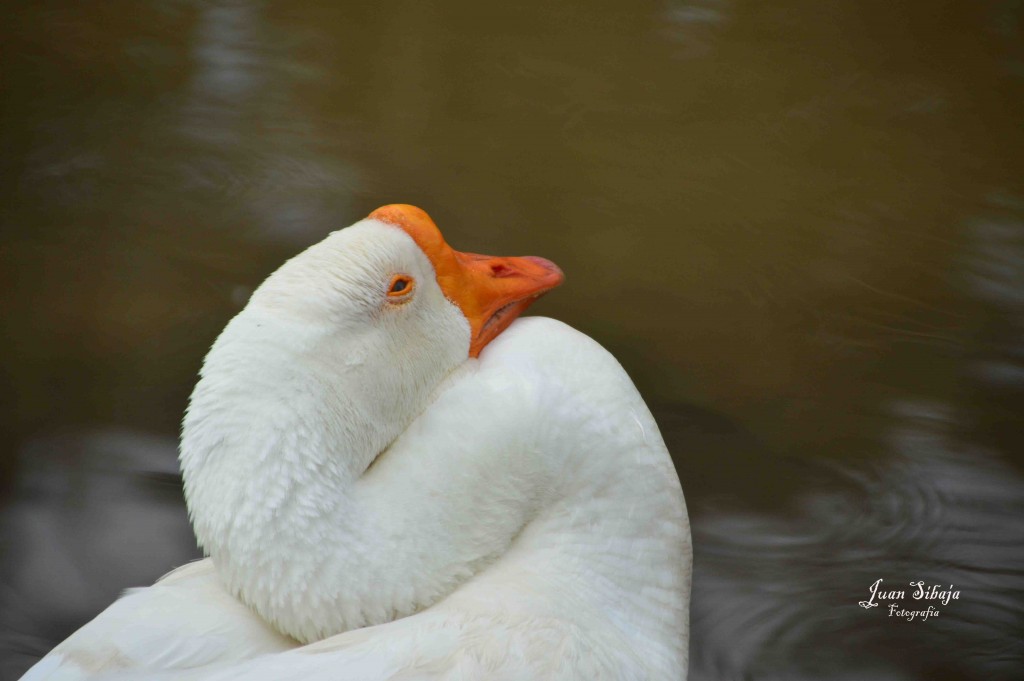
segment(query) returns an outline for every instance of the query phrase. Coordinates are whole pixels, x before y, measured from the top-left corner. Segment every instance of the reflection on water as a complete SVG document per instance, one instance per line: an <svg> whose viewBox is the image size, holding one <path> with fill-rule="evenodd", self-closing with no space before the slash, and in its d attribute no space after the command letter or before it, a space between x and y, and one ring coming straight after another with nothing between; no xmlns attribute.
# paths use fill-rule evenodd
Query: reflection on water
<svg viewBox="0 0 1024 681"><path fill-rule="evenodd" d="M0 604L0 676L14 679L50 648L113 601L127 587L151 583L173 566L199 556L184 512L174 437L158 437L124 430L101 430L92 432L73 432L31 440L20 453L19 489L6 508L0 524L0 542L4 547Z"/></svg>
<svg viewBox="0 0 1024 681"><path fill-rule="evenodd" d="M23 3L5 13L0 166L0 374L8 407L0 411L3 528L0 674L9 677L125 587L145 582L193 554L172 471L178 422L205 348L258 282L288 255L386 202L405 201L427 207L455 246L469 251L538 253L562 265L568 284L534 308L591 334L620 358L652 405L675 458L696 522L694 677L703 678L1010 678L1021 653L1020 517L1024 460L1024 126L1024 55L1020 3L1004 0L943 2L689 0L364 3L110 0L104 3ZM878 577L958 584L964 596L928 623L898 623L855 606Z"/></svg>
<svg viewBox="0 0 1024 681"><path fill-rule="evenodd" d="M274 47L268 40L259 4L228 2L205 4L199 12L190 51L195 66L181 105L180 135L192 149L180 169L181 178L198 193L209 193L219 201L230 195L244 211L243 218L254 235L301 246L317 241L326 233L337 228L337 215L352 212L348 200L357 184L356 172L344 162L345 153L317 130L314 115L306 111L295 91L324 77L316 67Z"/></svg>
<svg viewBox="0 0 1024 681"><path fill-rule="evenodd" d="M1024 477L991 453L957 441L947 411L931 405L901 404L895 410L901 424L891 436L892 458L876 468L835 469L831 483L796 498L782 513L708 513L694 525L697 569L694 586L693 641L694 679L745 678L862 678L1017 678L1024 652L1024 530ZM907 585L918 580L960 590L960 597L944 605L935 601L940 616L928 621L901 622L889 616L885 603L870 613L856 605L880 577L888 588L914 590ZM932 603L907 599L903 604L920 611Z"/></svg>
<svg viewBox="0 0 1024 681"><path fill-rule="evenodd" d="M978 330L979 343L974 347L965 370L967 377L964 383L969 387L974 440L1000 449L1020 464L1024 446L1021 441L1021 424L1024 411L1024 202L1021 197L1000 195L992 199L989 211L971 221L970 232L971 242L964 259L965 283L980 306L991 314Z"/></svg>

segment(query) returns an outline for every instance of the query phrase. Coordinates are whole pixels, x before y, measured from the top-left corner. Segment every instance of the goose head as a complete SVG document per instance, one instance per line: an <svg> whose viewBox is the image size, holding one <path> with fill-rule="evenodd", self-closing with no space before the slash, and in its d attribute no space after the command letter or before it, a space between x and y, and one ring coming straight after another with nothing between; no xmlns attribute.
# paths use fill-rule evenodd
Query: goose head
<svg viewBox="0 0 1024 681"><path fill-rule="evenodd" d="M550 261L537 257L496 257L456 251L447 244L436 225L424 211L413 206L396 204L377 209L366 219L337 232L286 263L257 289L242 316L256 316L267 313L314 326L329 334L343 334L350 344L371 338L393 354L409 353L412 357L426 354L436 360L450 353L456 362L475 356L537 298L563 281L562 271ZM441 362L442 368L451 370L450 362Z"/></svg>

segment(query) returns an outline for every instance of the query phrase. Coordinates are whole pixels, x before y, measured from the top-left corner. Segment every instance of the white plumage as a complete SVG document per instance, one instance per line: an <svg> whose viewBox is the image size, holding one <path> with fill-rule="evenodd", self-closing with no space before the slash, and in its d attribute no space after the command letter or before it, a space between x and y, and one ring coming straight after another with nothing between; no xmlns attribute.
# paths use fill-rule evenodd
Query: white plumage
<svg viewBox="0 0 1024 681"><path fill-rule="evenodd" d="M472 305L461 299L447 263L431 240L429 218L409 207L390 207L306 250L269 277L211 348L185 418L180 454L188 504L198 539L211 558L178 569L152 587L131 591L44 658L25 678L321 679L678 679L686 676L691 553L689 527L679 483L653 418L625 372L597 343L559 322L538 317L517 320L471 359L472 349L493 319L474 320ZM388 297L388 285L399 274L415 284ZM518 277L492 265L486 276Z"/></svg>

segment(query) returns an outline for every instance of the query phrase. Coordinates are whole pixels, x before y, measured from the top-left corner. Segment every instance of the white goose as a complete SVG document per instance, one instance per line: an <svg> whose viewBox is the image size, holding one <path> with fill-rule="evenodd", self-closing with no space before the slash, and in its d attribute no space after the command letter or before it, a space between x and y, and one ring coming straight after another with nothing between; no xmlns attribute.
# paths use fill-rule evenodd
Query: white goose
<svg viewBox="0 0 1024 681"><path fill-rule="evenodd" d="M178 569L149 588L132 590L40 661L25 679L104 678L317 679L367 681L390 679L682 679L687 673L691 543L682 492L664 443L644 402L619 364L593 340L558 322L538 317L513 321L537 296L562 282L561 270L541 258L492 258L453 251L425 212L411 206L387 206L296 256L268 278L221 334L208 355L184 421L180 453L186 496L196 535L210 558Z"/></svg>

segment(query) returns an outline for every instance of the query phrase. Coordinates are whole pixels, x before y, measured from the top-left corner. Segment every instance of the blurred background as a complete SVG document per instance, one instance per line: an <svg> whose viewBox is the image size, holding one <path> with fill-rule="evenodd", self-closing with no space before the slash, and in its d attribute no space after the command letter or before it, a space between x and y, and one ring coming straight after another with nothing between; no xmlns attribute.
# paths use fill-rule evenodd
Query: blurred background
<svg viewBox="0 0 1024 681"><path fill-rule="evenodd" d="M456 249L543 255L564 268L568 283L532 309L591 334L619 358L645 395L670 445L693 515L696 557L691 679L1018 679L1024 666L1024 7L1019 0L680 0L373 3L109 0L99 3L45 1L5 5L0 78L0 401L0 678L11 679L128 587L146 584L197 553L182 505L175 450L180 419L205 350L258 283L286 258L385 203L412 202L428 210ZM894 587L919 579L961 591L936 619L909 622L856 606L877 578Z"/></svg>

